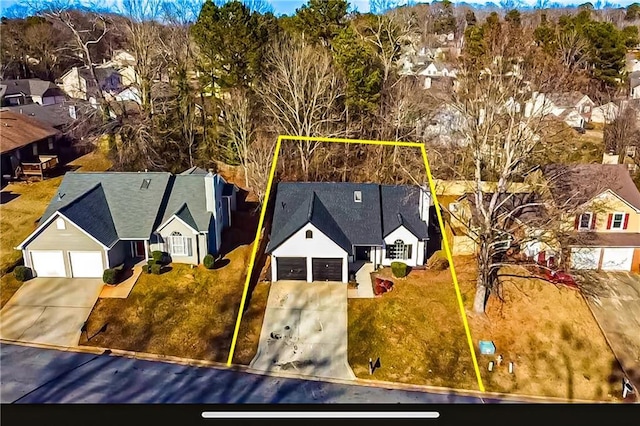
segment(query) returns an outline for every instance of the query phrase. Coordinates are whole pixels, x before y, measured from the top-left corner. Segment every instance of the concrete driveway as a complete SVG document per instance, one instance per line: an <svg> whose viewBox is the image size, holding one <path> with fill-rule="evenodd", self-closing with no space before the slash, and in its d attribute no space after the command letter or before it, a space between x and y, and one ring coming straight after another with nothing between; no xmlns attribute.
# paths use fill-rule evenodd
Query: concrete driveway
<svg viewBox="0 0 640 426"><path fill-rule="evenodd" d="M96 302L104 284L100 279L39 278L38 278L26 281L7 303L0 312L0 338L6 340L50 344L64 346L77 346L80 336L80 330Z"/></svg>
<svg viewBox="0 0 640 426"><path fill-rule="evenodd" d="M347 285L342 283L287 281L277 281L271 287L263 323L258 350L251 364L254 369L269 371L288 371L312 376L347 379L356 379L347 360Z"/></svg>
<svg viewBox="0 0 640 426"><path fill-rule="evenodd" d="M623 272L600 272L587 273L584 277L584 284L589 304L597 320L623 369L638 389L640 389L640 275Z"/></svg>

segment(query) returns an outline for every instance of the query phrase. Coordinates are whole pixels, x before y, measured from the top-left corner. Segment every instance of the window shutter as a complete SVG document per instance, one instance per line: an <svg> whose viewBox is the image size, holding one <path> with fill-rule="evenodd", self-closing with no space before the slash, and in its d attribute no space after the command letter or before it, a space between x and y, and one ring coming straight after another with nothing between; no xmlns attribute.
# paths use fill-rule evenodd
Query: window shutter
<svg viewBox="0 0 640 426"><path fill-rule="evenodd" d="M612 220L613 218L613 214L610 214L608 215L607 228L606 227L607 230L611 229Z"/></svg>
<svg viewBox="0 0 640 426"><path fill-rule="evenodd" d="M192 256L192 238L185 237L184 239L184 243L186 246L185 252L186 252L188 256Z"/></svg>
<svg viewBox="0 0 640 426"><path fill-rule="evenodd" d="M411 259L412 255L412 245L407 245L407 258L410 259Z"/></svg>
<svg viewBox="0 0 640 426"><path fill-rule="evenodd" d="M574 229L577 230L578 230L579 227L580 215L576 215L575 220Z"/></svg>
<svg viewBox="0 0 640 426"><path fill-rule="evenodd" d="M596 213L592 213L592 220L590 225L590 229L595 230L596 226Z"/></svg>
<svg viewBox="0 0 640 426"><path fill-rule="evenodd" d="M624 229L626 230L628 226L629 216L629 215L627 212L624 217L624 221L623 228Z"/></svg>

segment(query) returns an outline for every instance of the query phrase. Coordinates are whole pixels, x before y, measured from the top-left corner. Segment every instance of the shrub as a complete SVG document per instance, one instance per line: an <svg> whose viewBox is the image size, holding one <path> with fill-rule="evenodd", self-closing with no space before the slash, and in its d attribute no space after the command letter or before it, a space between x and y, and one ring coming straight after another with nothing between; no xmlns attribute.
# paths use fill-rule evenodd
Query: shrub
<svg viewBox="0 0 640 426"><path fill-rule="evenodd" d="M594 124L590 122L586 122L584 125L584 129L587 130L591 130L595 129L595 125Z"/></svg>
<svg viewBox="0 0 640 426"><path fill-rule="evenodd" d="M115 269L105 269L103 273L103 282L107 284L116 284L117 282L118 275L118 271Z"/></svg>
<svg viewBox="0 0 640 426"><path fill-rule="evenodd" d="M163 262L162 261L164 257L165 257L163 252L157 250L152 252L152 259L157 263Z"/></svg>
<svg viewBox="0 0 640 426"><path fill-rule="evenodd" d="M408 272L408 268L406 264L401 262L392 262L391 265L392 272L395 278L402 278L406 276Z"/></svg>
<svg viewBox="0 0 640 426"><path fill-rule="evenodd" d="M203 265L208 269L212 269L213 268L215 263L215 259L213 255L209 254L208 254L204 257L203 261Z"/></svg>
<svg viewBox="0 0 640 426"><path fill-rule="evenodd" d="M439 271L441 270L445 270L449 267L449 263L443 250L439 250L434 253L427 261L427 268L430 269Z"/></svg>
<svg viewBox="0 0 640 426"><path fill-rule="evenodd" d="M32 278L32 270L28 267L20 265L21 266L16 266L14 269L14 275L17 280L21 282L23 282L28 280Z"/></svg>
<svg viewBox="0 0 640 426"><path fill-rule="evenodd" d="M162 269L162 265L157 263L154 264L150 266L150 270L152 274L158 275L160 274Z"/></svg>

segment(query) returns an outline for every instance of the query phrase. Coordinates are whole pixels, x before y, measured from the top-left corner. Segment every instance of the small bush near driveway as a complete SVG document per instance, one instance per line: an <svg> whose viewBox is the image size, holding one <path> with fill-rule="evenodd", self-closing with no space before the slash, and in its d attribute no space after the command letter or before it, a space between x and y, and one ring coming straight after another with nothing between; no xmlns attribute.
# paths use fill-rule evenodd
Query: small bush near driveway
<svg viewBox="0 0 640 426"><path fill-rule="evenodd" d="M27 281L28 280L32 278L32 270L28 267L20 265L14 268L14 275L17 280L21 282Z"/></svg>
<svg viewBox="0 0 640 426"><path fill-rule="evenodd" d="M113 285L117 283L118 273L119 272L115 269L105 269L103 275L103 282L107 284Z"/></svg>
<svg viewBox="0 0 640 426"><path fill-rule="evenodd" d="M215 263L215 259L213 255L209 254L208 254L204 257L203 261L203 265L208 269L212 269L213 268Z"/></svg>
<svg viewBox="0 0 640 426"><path fill-rule="evenodd" d="M391 269L394 277L398 278L402 278L406 277L408 272L408 268L406 264L401 262L392 262L391 265Z"/></svg>

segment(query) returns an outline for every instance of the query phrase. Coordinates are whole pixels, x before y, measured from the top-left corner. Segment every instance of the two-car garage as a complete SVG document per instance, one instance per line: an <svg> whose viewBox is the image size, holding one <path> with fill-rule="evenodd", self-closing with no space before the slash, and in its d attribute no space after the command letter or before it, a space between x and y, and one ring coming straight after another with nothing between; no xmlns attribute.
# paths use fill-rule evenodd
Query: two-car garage
<svg viewBox="0 0 640 426"><path fill-rule="evenodd" d="M30 250L29 253L32 268L38 277L63 277L86 278L97 278L102 277L104 269L103 251L73 251L51 250Z"/></svg>
<svg viewBox="0 0 640 426"><path fill-rule="evenodd" d="M344 282L344 258L318 258L296 257L274 257L271 259L275 260L276 278L278 280L324 281L329 281ZM311 269L311 274L309 276L309 269ZM310 262L311 268L308 267Z"/></svg>
<svg viewBox="0 0 640 426"><path fill-rule="evenodd" d="M571 269L588 270L623 271L631 271L633 268L633 260L635 252L635 248L631 247L587 247L577 248L575 247L571 249Z"/></svg>

